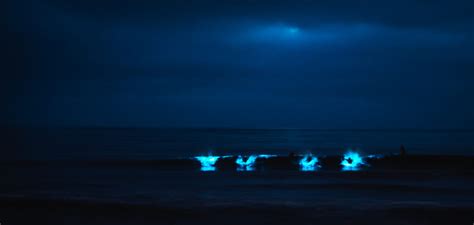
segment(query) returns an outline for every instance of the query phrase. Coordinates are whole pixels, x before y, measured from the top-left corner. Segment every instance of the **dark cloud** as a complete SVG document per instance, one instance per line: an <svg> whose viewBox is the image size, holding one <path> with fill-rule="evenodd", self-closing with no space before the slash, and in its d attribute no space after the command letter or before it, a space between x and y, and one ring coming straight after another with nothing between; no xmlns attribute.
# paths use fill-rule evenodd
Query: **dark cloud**
<svg viewBox="0 0 474 225"><path fill-rule="evenodd" d="M7 25L5 32L8 56L5 76L2 81L2 100L8 108L3 121L15 123L177 126L324 127L451 127L464 128L473 126L474 106L468 102L473 95L474 51L473 29L474 17L474 4L470 1L243 1L102 1L80 0L58 1L23 0L8 2Z"/></svg>
<svg viewBox="0 0 474 225"><path fill-rule="evenodd" d="M247 18L278 19L300 21L307 23L319 22L323 23L330 22L378 23L396 26L420 26L424 27L463 23L467 23L472 20L474 7L472 2L463 0L445 1L404 0L400 1L358 1L342 0L328 1L306 0L298 1L276 0L232 0L228 1L210 0L147 1L137 1L121 0L117 1L107 0L76 0L66 1L48 0L43 3L65 11L71 14L75 13L101 20L135 19L144 20L150 19L157 23L161 20L167 24L185 20L214 20L220 18Z"/></svg>

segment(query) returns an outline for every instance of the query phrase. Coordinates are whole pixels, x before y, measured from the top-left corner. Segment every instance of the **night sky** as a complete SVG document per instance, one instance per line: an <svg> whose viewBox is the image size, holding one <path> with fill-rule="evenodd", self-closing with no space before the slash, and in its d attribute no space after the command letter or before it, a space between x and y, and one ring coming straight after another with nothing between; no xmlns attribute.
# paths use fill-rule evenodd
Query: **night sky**
<svg viewBox="0 0 474 225"><path fill-rule="evenodd" d="M7 56L3 61L0 94L2 106L0 124L19 126L108 126L280 128L451 128L474 129L474 0L433 1L409 0L385 1L357 1L351 0L311 1L201 0L197 1L119 0L7 0L4 14L3 51Z"/></svg>

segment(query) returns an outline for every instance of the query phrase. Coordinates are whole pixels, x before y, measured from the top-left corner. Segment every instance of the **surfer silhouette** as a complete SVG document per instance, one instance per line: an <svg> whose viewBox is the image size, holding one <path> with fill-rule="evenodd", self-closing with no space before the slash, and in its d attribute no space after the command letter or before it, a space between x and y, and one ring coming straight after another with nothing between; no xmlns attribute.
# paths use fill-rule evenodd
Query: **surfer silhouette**
<svg viewBox="0 0 474 225"><path fill-rule="evenodd" d="M349 164L352 164L353 161L352 158L350 158L350 157L346 159Z"/></svg>

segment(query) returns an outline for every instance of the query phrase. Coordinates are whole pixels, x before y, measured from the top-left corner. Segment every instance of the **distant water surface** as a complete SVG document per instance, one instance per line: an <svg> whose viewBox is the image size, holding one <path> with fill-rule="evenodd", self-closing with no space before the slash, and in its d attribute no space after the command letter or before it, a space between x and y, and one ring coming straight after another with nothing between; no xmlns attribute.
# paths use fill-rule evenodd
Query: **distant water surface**
<svg viewBox="0 0 474 225"><path fill-rule="evenodd" d="M147 128L49 128L19 129L2 129L5 140L1 143L3 159L155 159L178 158L210 153L220 155L261 153L286 155L291 152L302 153L311 152L322 155L331 155L340 154L350 148L355 149L364 154L383 153L396 153L402 143L407 149L408 153L474 155L474 130L310 130L288 129L169 129Z"/></svg>

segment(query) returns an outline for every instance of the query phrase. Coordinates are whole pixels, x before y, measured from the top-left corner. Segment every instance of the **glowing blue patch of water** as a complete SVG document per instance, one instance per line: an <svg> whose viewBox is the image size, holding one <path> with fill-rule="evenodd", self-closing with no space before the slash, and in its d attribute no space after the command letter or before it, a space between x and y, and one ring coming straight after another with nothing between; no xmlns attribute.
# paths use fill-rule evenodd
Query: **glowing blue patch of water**
<svg viewBox="0 0 474 225"><path fill-rule="evenodd" d="M194 158L197 159L201 164L201 171L216 171L215 164L220 157L218 156L198 156Z"/></svg>
<svg viewBox="0 0 474 225"><path fill-rule="evenodd" d="M344 158L341 163L342 167L343 166L342 170L345 171L356 171L360 169L360 166L365 164L364 160L363 159L359 154L355 152L350 151L344 154Z"/></svg>
<svg viewBox="0 0 474 225"><path fill-rule="evenodd" d="M264 159L275 157L278 155L271 155L265 154L261 154L257 156L259 157L257 158L266 158Z"/></svg>
<svg viewBox="0 0 474 225"><path fill-rule="evenodd" d="M246 161L244 159L242 156L238 156L237 160L236 161L237 166L238 164L238 168L237 169L241 171L252 171L255 169L254 167L256 160L258 157L254 155L252 155L248 157Z"/></svg>
<svg viewBox="0 0 474 225"><path fill-rule="evenodd" d="M383 155L377 154L371 154L373 155L368 155L367 158L372 159L380 159L384 157Z"/></svg>
<svg viewBox="0 0 474 225"><path fill-rule="evenodd" d="M315 156L310 155L312 154L308 154L304 156L299 162L300 167L301 171L313 171L316 169L318 161L319 161L317 157Z"/></svg>

